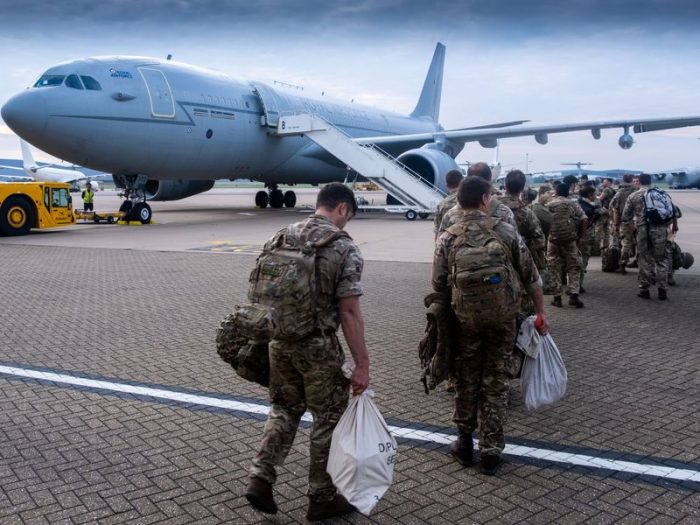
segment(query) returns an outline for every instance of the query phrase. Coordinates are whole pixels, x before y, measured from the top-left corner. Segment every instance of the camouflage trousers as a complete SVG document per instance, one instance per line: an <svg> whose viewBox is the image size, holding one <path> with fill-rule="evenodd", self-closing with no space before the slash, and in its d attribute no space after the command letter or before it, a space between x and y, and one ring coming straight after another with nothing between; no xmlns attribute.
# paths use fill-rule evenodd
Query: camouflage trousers
<svg viewBox="0 0 700 525"><path fill-rule="evenodd" d="M594 252L594 248L597 242L597 229L590 228L585 235L579 242L579 249L581 256L581 268L579 286L583 286L584 277L587 271L588 264L590 257Z"/></svg>
<svg viewBox="0 0 700 525"><path fill-rule="evenodd" d="M547 248L547 265L550 272L554 275L557 282L556 291L555 295L561 295L563 286L562 277L565 274L567 278L567 293L578 294L580 289L580 281L582 269L581 254L575 240L562 244L556 244L550 241Z"/></svg>
<svg viewBox="0 0 700 525"><path fill-rule="evenodd" d="M320 502L332 500L337 491L326 470L333 431L347 406L349 398L349 380L343 376L341 368L346 357L335 334L326 335L316 333L300 341L294 342L272 340L270 344L270 391L271 408L264 428L261 449L254 459L249 474L274 484L276 480L276 467L282 465L292 445L302 416L308 407L313 417L313 424L310 437L310 461L308 482L309 486L308 495L311 500Z"/></svg>
<svg viewBox="0 0 700 525"><path fill-rule="evenodd" d="M666 289L668 281L668 265L671 257L670 246L668 242L668 231L666 226L661 225L657 226L639 226L636 237L639 265L638 281L640 289L647 289L651 286L655 285L661 289Z"/></svg>
<svg viewBox="0 0 700 525"><path fill-rule="evenodd" d="M460 326L458 351L455 360L456 388L453 419L461 435L470 438L474 431L479 427L479 446L482 455L499 454L506 447L503 427L506 419L506 397L508 389L506 366L513 348L515 337L515 319L498 327L485 330L475 330Z"/></svg>
<svg viewBox="0 0 700 525"><path fill-rule="evenodd" d="M622 223L620 226L619 238L620 237L620 258L619 265L627 265L636 254L636 238L629 224Z"/></svg>
<svg viewBox="0 0 700 525"><path fill-rule="evenodd" d="M601 252L609 247L610 243L610 233L611 227L608 215L606 214L597 221L595 227L595 241L596 245Z"/></svg>

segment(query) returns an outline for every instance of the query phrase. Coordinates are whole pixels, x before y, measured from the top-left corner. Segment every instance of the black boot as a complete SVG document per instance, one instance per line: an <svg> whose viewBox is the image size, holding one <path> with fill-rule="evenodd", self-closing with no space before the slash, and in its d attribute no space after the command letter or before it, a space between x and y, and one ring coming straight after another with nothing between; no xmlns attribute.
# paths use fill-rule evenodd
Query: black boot
<svg viewBox="0 0 700 525"><path fill-rule="evenodd" d="M493 476L496 472L501 462L500 455L496 454L490 454L481 457L481 465L480 469L481 473L486 475Z"/></svg>
<svg viewBox="0 0 700 525"><path fill-rule="evenodd" d="M645 299L650 299L650 293L648 289L640 289L640 290L637 295L638 295L638 297Z"/></svg>
<svg viewBox="0 0 700 525"><path fill-rule="evenodd" d="M473 464L473 441L471 437L461 436L458 439L450 444L450 450L452 454L462 466L467 467Z"/></svg>
<svg viewBox="0 0 700 525"><path fill-rule="evenodd" d="M252 507L262 512L272 514L276 514L278 510L276 503L274 502L271 484L257 477L251 477L245 496Z"/></svg>
<svg viewBox="0 0 700 525"><path fill-rule="evenodd" d="M308 521L318 521L334 517L342 516L356 511L355 507L348 502L345 497L338 493L337 493L333 500L326 502L317 502L311 501L308 506L307 517Z"/></svg>
<svg viewBox="0 0 700 525"><path fill-rule="evenodd" d="M658 299L661 300L667 300L667 293L666 289L659 288L658 291Z"/></svg>
<svg viewBox="0 0 700 525"><path fill-rule="evenodd" d="M578 294L570 294L568 304L577 308L582 308L584 307L584 303L579 300Z"/></svg>
<svg viewBox="0 0 700 525"><path fill-rule="evenodd" d="M620 267L620 272L622 275L626 275L627 273L626 266L625 264L621 264Z"/></svg>
<svg viewBox="0 0 700 525"><path fill-rule="evenodd" d="M563 306L562 303L562 299L561 295L555 295L552 300L550 305L561 308Z"/></svg>

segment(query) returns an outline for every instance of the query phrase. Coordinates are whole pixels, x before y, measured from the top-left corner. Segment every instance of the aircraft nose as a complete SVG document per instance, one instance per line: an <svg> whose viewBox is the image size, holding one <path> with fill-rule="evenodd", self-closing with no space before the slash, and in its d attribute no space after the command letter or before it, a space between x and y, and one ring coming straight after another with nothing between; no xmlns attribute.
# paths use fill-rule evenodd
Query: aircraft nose
<svg viewBox="0 0 700 525"><path fill-rule="evenodd" d="M48 118L45 97L41 94L31 89L11 97L0 109L0 114L4 122L18 135L22 138L31 142L43 134L46 128Z"/></svg>

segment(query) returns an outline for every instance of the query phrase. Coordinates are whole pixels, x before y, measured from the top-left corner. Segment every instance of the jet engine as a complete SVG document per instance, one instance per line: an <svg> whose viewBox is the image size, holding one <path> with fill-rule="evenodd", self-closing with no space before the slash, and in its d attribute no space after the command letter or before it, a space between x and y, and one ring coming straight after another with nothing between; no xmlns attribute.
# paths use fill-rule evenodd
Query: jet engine
<svg viewBox="0 0 700 525"><path fill-rule="evenodd" d="M632 136L628 133L624 133L624 134L620 136L618 143L621 148L626 150L631 148L634 144L634 140Z"/></svg>
<svg viewBox="0 0 700 525"><path fill-rule="evenodd" d="M399 156L398 160L412 170L420 175L426 181L431 184L436 186L446 192L446 187L444 179L448 171L455 169L459 169L457 164L453 158L439 149L422 148L407 151Z"/></svg>
<svg viewBox="0 0 700 525"><path fill-rule="evenodd" d="M214 186L215 180L148 180L145 186L146 200L153 201L169 201L183 199L209 190Z"/></svg>

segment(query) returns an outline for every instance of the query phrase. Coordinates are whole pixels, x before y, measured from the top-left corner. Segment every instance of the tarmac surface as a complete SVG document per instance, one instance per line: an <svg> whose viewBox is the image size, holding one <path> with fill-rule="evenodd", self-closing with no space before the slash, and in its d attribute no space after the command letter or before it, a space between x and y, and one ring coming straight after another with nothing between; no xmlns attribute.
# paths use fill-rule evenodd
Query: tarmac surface
<svg viewBox="0 0 700 525"><path fill-rule="evenodd" d="M266 390L240 379L215 353L215 328L235 304L245 301L248 275L260 246L276 229L305 216L301 210L255 210L250 191L218 189L179 202L153 203L155 225L133 226L87 224L0 240L0 523L305 523L309 427L301 429L274 490L280 513L272 519L251 509L242 496L247 482L246 470L259 445L267 401ZM354 514L336 523L700 523L700 344L696 335L700 290L698 266L678 272L667 302L636 298L636 275L602 274L599 258L592 258L585 282L584 310L548 308L552 330L570 375L566 397L556 404L533 412L525 409L517 382L512 385L505 463L494 478L481 475L476 467L463 468L452 459L446 446L454 437L451 396L441 389L424 394L416 348L426 324L422 298L428 293L433 240L432 221L410 221L383 213L367 213L350 222L348 229L365 254L363 310L371 359L371 381L378 406L400 442L393 484L369 518ZM700 256L700 191L672 192L684 215L678 240L684 250ZM96 198L97 211L118 208L116 194L101 191ZM299 190L299 204L313 205L315 190Z"/></svg>

